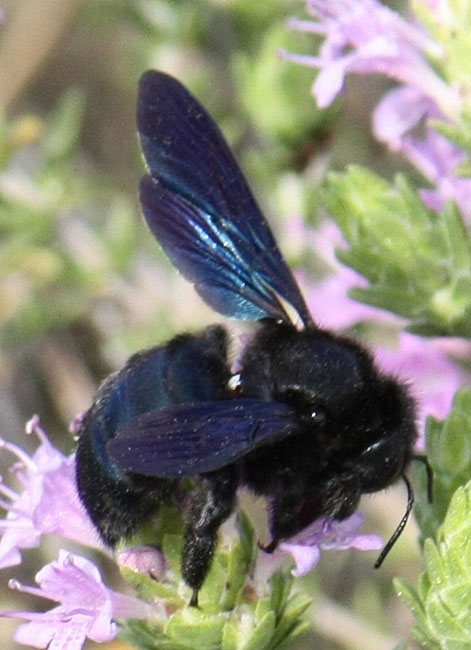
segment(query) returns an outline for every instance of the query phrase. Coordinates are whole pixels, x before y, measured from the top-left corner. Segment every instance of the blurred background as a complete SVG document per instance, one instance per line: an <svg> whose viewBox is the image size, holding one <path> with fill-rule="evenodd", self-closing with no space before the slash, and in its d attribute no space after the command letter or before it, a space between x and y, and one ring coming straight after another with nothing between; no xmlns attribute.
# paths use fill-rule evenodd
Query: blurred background
<svg viewBox="0 0 471 650"><path fill-rule="evenodd" d="M137 145L134 115L137 81L146 68L160 68L179 78L196 94L220 124L243 167L291 266L313 281L327 272L303 233L324 218L319 191L326 170L357 162L388 175L398 164L369 137L369 111L384 88L383 80L352 79L346 99L326 111L318 111L310 93L315 71L281 61L276 54L278 48L314 54L318 44L312 35L291 34L284 23L292 15L303 17L304 4L293 0L272 0L262 3L244 0L2 0L3 18L0 36L0 436L34 450L34 441L24 437L24 423L36 412L58 447L68 453L75 447L67 423L90 405L98 383L111 371L121 367L130 354L186 330L193 330L222 319L206 308L188 283L178 276L145 227L138 210L136 186L144 168ZM319 570L297 585L315 596L310 612L314 629L298 648L387 650L408 634L410 616L394 596L390 578L399 572L413 578L416 572L415 531L411 525L379 573L372 570L374 557L357 553L324 554ZM37 603L5 588L11 575L31 585L36 570L50 557L44 547L27 553L24 565L2 573L0 609L36 607ZM405 506L405 496L394 492L370 498L364 507L370 515L367 528L388 536ZM1 648L21 648L11 641L16 622L0 620ZM4 473L12 459L2 453L0 470ZM105 647L117 650L128 647L118 641Z"/></svg>

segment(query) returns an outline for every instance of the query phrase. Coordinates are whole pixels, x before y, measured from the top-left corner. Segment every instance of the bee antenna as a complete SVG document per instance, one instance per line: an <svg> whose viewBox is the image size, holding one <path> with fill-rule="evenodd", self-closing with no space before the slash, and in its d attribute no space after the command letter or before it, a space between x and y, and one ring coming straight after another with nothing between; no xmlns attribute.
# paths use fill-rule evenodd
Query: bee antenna
<svg viewBox="0 0 471 650"><path fill-rule="evenodd" d="M374 568L379 568L395 543L401 534L407 522L414 503L414 495L412 487L409 480L405 474L401 474L401 477L406 485L408 494L407 505L406 510L396 529L384 547L374 565Z"/></svg>
<svg viewBox="0 0 471 650"><path fill-rule="evenodd" d="M425 467L427 475L427 494L429 503L433 503L434 483L434 478L433 471L425 454L414 454L413 459L422 463Z"/></svg>

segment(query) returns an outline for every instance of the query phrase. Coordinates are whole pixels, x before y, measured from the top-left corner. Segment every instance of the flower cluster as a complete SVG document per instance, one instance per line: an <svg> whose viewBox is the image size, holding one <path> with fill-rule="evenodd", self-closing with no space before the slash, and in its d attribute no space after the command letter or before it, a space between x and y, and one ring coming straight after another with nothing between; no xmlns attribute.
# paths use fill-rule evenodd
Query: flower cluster
<svg viewBox="0 0 471 650"><path fill-rule="evenodd" d="M88 638L98 643L110 641L119 631L118 621L141 619L153 623L172 616L177 599L185 609L187 603L179 594L182 579L172 574L171 581L179 581L169 606L167 597L147 599L124 595L105 586L98 568L89 559L61 549L58 559L46 565L36 576L37 587L29 587L11 579L10 588L57 602L57 606L43 613L23 611L1 611L0 616L29 620L17 629L15 641L38 648L52 647L56 650L80 650ZM66 456L53 446L36 415L27 425L27 432L38 436L39 446L31 457L16 444L1 440L0 447L17 457L11 471L21 487L17 491L0 482L1 506L7 513L1 522L0 569L21 564L23 551L39 545L43 534L53 534L77 542L90 549L98 549L108 555L80 502L75 483L75 455ZM284 544L269 560L270 570L264 574L267 581L287 556L292 556L296 565L292 575L304 575L315 567L322 549L348 549L372 550L381 548L382 540L376 536L356 534L361 522L361 516L356 514L340 524L317 522L302 534ZM167 581L167 593L170 589L168 558L152 547L134 547L117 551L116 560L124 574L134 575L138 571L144 579Z"/></svg>
<svg viewBox="0 0 471 650"><path fill-rule="evenodd" d="M115 638L118 631L117 619L126 618L151 618L155 615L154 608L140 599L116 592L106 587L103 583L98 569L91 561L83 557L61 550L57 561L53 561L38 572L35 579L40 588L24 586L15 580L10 581L9 586L13 589L61 603L56 607L43 613L29 612L2 612L0 615L29 620L30 622L20 626L14 636L17 642L39 648L63 648L69 650L80 650L87 638L100 643L110 641Z"/></svg>
<svg viewBox="0 0 471 650"><path fill-rule="evenodd" d="M299 55L281 51L282 58L320 69L312 90L319 107L326 107L343 91L345 78L349 73L364 74L381 74L395 80L400 84L385 94L373 113L373 130L377 138L383 141L394 151L401 152L418 169L434 188L422 190L422 199L431 209L441 210L446 200L454 200L466 220L471 221L471 179L460 176L459 169L468 159L462 148L451 142L434 128L434 120L452 124L461 116L468 90L448 81L435 71L446 55L443 46L431 38L418 21L410 22L376 0L307 0L306 7L313 20L292 20L289 25L296 30L317 34L324 38L318 57ZM448 21L453 12L445 0L437 17L435 4L421 0L417 3L436 20ZM415 136L414 129L421 123L425 124L423 137Z"/></svg>
<svg viewBox="0 0 471 650"><path fill-rule="evenodd" d="M7 513L5 519L0 521L0 528L3 532L0 542L0 568L10 567L22 563L21 549L29 549L39 546L42 534L53 534L73 540L89 547L103 549L98 536L80 502L75 485L75 461L73 455L67 457L62 452L52 445L40 423L39 419L36 415L27 423L26 430L28 434L34 433L41 443L31 458L18 446L0 438L0 448L13 454L18 460L12 467L12 472L22 489L17 493L4 483L0 483L1 506Z"/></svg>

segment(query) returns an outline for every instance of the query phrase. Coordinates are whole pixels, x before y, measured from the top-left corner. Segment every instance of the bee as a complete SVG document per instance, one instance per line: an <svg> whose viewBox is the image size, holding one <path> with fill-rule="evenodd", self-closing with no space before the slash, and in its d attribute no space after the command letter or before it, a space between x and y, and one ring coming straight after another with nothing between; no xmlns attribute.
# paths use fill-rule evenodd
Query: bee
<svg viewBox="0 0 471 650"><path fill-rule="evenodd" d="M215 311L238 320L254 322L254 331L240 355L238 373L230 368L228 331L221 325L210 326L196 334L180 334L168 342L133 355L122 369L105 379L80 426L77 454L77 481L80 498L104 541L111 546L130 535L163 504L178 500L181 482L191 480L191 498L178 504L183 510L186 528L182 558L183 579L192 590L191 605L197 606L199 591L210 569L219 527L235 509L238 487L245 486L268 502L270 540L264 550L273 551L279 542L296 534L318 518L343 520L354 512L362 495L382 490L402 477L408 489L407 511L376 564L380 564L403 529L413 503L412 489L405 473L412 458L416 432L414 403L405 384L379 371L367 349L353 340L317 326L258 206L220 130L204 108L179 81L160 71L147 71L140 80L137 113L138 132L148 172L140 182L140 203L149 228L177 269L192 282L199 295Z"/></svg>

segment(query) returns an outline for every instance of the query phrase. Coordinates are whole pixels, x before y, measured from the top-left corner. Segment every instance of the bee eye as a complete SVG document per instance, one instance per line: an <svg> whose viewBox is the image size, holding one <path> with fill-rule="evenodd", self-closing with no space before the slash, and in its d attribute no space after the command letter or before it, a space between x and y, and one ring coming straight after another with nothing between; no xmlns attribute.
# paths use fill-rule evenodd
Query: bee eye
<svg viewBox="0 0 471 650"><path fill-rule="evenodd" d="M376 491L385 487L394 481L401 473L404 467L404 454L402 449L396 444L394 439L387 437L379 440L370 445L361 455L362 479L362 485L365 492Z"/></svg>

